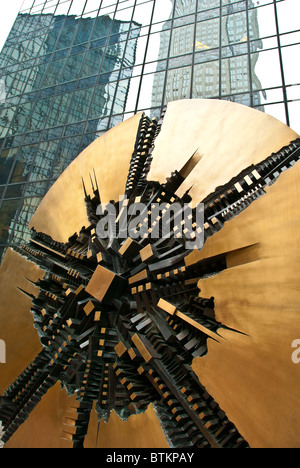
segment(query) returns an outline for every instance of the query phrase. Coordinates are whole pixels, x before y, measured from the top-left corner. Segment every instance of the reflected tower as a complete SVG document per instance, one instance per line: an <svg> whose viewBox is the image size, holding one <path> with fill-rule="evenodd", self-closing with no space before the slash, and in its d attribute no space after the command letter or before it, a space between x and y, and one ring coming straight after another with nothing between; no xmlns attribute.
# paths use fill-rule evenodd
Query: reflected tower
<svg viewBox="0 0 300 468"><path fill-rule="evenodd" d="M258 25L257 12L253 7L253 1L236 3L231 0L228 5L222 6L219 0L205 0L200 2L196 13L196 0L177 0L171 16L162 29L159 55L158 60L169 56L167 66L164 61L158 62L157 72L167 68L167 76L157 73L154 79L152 106L158 106L162 100L165 104L178 99L201 98L220 98L229 100L253 107L260 104L260 93L250 92L254 82L256 90L261 88L259 80L255 73L255 68L258 56L250 62L249 58L250 48L252 54L262 47L261 41L250 42L254 37L258 37Z"/></svg>
<svg viewBox="0 0 300 468"><path fill-rule="evenodd" d="M95 18L60 15L20 13L14 25L0 56L3 97L0 109L0 182L3 199L0 214L0 243L3 251L6 247L27 238L28 233L27 226L41 199L72 160L99 135L117 122L109 119L113 108L115 113L124 113L130 79L135 59L136 44L140 29L138 22L130 26L130 22L118 20L106 15Z"/></svg>

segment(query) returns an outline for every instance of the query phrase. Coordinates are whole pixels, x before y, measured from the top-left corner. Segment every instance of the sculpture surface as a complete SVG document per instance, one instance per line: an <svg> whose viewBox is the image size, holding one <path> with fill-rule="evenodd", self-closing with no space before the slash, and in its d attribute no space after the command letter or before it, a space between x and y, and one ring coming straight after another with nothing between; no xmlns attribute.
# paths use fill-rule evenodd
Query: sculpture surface
<svg viewBox="0 0 300 468"><path fill-rule="evenodd" d="M3 442L7 442L51 387L59 382L71 396L76 394L76 405L66 416L62 437L74 447L83 447L94 404L99 419L108 420L112 410L123 419L143 412L153 404L170 447L194 447L247 448L250 442L231 417L203 384L193 364L208 354L209 344L227 347L228 341L250 336L248 330L221 320L214 291L208 285L236 266L247 265L259 259L260 242L248 242L246 232L243 243L230 248L218 241L222 232L263 198L269 196L269 190L282 173L296 164L300 155L300 139L288 131L284 138L294 137L273 152L260 159L265 150L258 149L254 160L242 157L220 173L212 166L213 182L205 171L206 183L197 182L202 167L207 167L207 154L195 147L180 161L159 151L176 114L168 112L158 120L140 116L135 144L124 189L118 200L102 199L101 180L95 166L90 173L90 181L83 177L81 181L88 223L64 240L67 230L60 226L61 237L56 240L51 230L44 232L38 229L45 221L38 212L32 223L32 235L29 242L15 247L16 251L38 266L46 274L34 284L40 289L37 297L29 293L34 323L41 341L42 350L17 379L7 389L1 399L0 417L4 428ZM99 205L104 202L114 208L117 216L110 226L106 210L99 211ZM137 204L146 208L136 223L130 211ZM166 157L166 166L172 166L172 172L158 174L161 157ZM169 213L169 236L161 236L165 213ZM107 237L99 236L99 225L106 227ZM204 217L201 226L198 217L200 202ZM187 142L191 149L198 142ZM214 235L217 239L215 251L213 247ZM192 248L196 239L202 243ZM192 206L187 217L184 210ZM153 213L157 206L162 207L160 211ZM158 228L160 236L152 235ZM234 105L233 112L242 107ZM103 189L109 194L110 186ZM176 204L177 212L171 211ZM212 251L206 255L206 248Z"/></svg>

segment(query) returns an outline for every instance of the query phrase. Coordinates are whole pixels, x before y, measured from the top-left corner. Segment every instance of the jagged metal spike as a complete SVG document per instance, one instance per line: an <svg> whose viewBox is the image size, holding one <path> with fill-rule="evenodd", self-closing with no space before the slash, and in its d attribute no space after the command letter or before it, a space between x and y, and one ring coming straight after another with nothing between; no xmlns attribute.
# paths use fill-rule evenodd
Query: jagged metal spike
<svg viewBox="0 0 300 468"><path fill-rule="evenodd" d="M185 180L198 163L199 163L203 156L199 154L197 155L199 148L197 148L197 149L187 161L184 165L179 171L180 175L182 175Z"/></svg>
<svg viewBox="0 0 300 468"><path fill-rule="evenodd" d="M32 294L31 294L19 287L16 288L20 291L21 291L21 292L32 300L34 300L37 298Z"/></svg>
<svg viewBox="0 0 300 468"><path fill-rule="evenodd" d="M26 277L25 276L26 281L30 282L32 284L35 286L39 285L38 284L38 282L36 282Z"/></svg>
<svg viewBox="0 0 300 468"><path fill-rule="evenodd" d="M97 179L96 173L94 168L93 170L95 180L96 188L97 188L97 192L100 198L100 193L98 184Z"/></svg>
<svg viewBox="0 0 300 468"><path fill-rule="evenodd" d="M193 188L195 184L192 184L190 188L188 189L187 190L184 195L184 196L189 195L190 192Z"/></svg>
<svg viewBox="0 0 300 468"><path fill-rule="evenodd" d="M85 184L84 181L83 177L82 179L83 189L84 190L85 198L86 200L88 197Z"/></svg>
<svg viewBox="0 0 300 468"><path fill-rule="evenodd" d="M93 194L94 192L95 194L95 189L92 178L91 174L89 174L92 187Z"/></svg>

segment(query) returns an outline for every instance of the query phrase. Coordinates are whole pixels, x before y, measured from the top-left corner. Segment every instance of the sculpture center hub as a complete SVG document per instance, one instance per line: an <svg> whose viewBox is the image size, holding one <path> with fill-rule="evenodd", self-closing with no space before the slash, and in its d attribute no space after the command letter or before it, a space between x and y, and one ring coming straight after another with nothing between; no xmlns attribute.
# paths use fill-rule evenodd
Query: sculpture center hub
<svg viewBox="0 0 300 468"><path fill-rule="evenodd" d="M112 271L98 264L86 288L86 292L92 296L100 302L110 302L114 298L118 297L125 289L127 284L126 280Z"/></svg>

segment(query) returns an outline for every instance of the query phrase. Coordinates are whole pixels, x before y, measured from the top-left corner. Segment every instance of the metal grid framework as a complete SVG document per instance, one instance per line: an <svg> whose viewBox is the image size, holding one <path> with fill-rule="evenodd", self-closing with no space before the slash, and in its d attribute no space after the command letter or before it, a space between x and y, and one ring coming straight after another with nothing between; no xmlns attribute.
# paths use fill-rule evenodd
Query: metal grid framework
<svg viewBox="0 0 300 468"><path fill-rule="evenodd" d="M300 49L300 35L296 0L244 0L240 1L218 0L47 0L26 0L0 56L1 91L0 96L0 204L0 255L11 244L28 238L27 224L44 195L67 165L100 134L137 112L144 111L148 116L161 115L166 104L172 100L190 98L213 98L230 100L254 107L278 118L299 132L297 117L300 99L299 73L295 60Z"/></svg>

